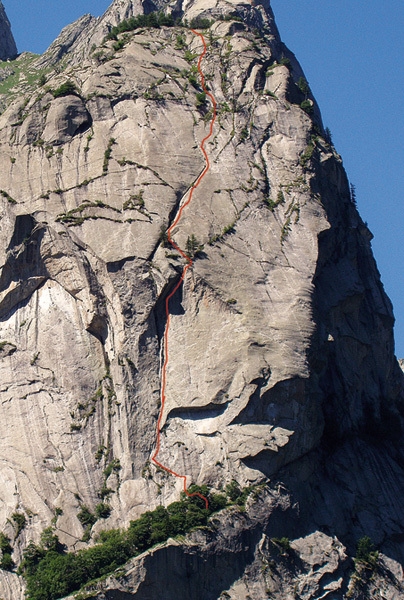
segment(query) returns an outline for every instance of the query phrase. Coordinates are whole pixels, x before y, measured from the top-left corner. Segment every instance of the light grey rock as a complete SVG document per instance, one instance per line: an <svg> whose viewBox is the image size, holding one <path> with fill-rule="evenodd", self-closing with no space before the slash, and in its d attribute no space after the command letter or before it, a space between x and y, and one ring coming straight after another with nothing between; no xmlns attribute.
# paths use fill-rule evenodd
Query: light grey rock
<svg viewBox="0 0 404 600"><path fill-rule="evenodd" d="M86 35L86 32L93 27L97 20L96 18L88 14L87 14L77 20L73 23L65 27L57 38L49 47L42 57L39 58L37 63L40 68L52 66L56 64L65 57L68 52L75 48Z"/></svg>
<svg viewBox="0 0 404 600"><path fill-rule="evenodd" d="M202 533L195 533L185 545L175 541L133 562L133 584L144 590L162 565L180 564L178 574L185 573L194 554L211 570L223 547L222 582L208 594L228 593L233 599L263 598L267 590L285 600L297 585L303 598L342 598L349 586L349 572L357 538L370 534L396 570L403 559L401 502L404 491L401 451L404 377L393 354L393 310L384 292L370 248L371 235L351 201L348 182L339 154L324 140L320 113L314 99L311 116L299 106L304 97L296 85L303 72L294 57L282 44L269 6L202 1L176 7L188 18L237 12L242 21L216 19L206 36L209 43L202 67L218 104L218 118L206 146L211 166L172 235L182 248L193 234L204 247L171 304L166 400L162 423L161 463L188 476L188 481L220 488L235 479L243 486L269 481L271 489L250 517L226 512L220 540L212 538L207 548ZM68 29L36 64L42 67L65 57L67 64L48 74L50 91L71 79L81 95L56 98L44 89L13 101L0 117L0 417L0 528L16 509L27 515L27 528L13 544L16 563L29 540L36 541L59 507L55 532L70 549L84 548L83 529L76 515L83 504L94 510L104 485L111 489L111 516L94 524L92 536L104 528L123 527L143 512L178 499L182 484L149 464L156 444L165 326L164 300L179 278L183 262L174 249L161 246L161 234L173 221L206 163L198 146L209 130L208 106L197 106L198 83L192 78L202 46L199 38L185 28L142 29L129 33L123 48L115 51L111 40L94 50L110 26L141 9L135 2L114 2L102 19L85 18ZM297 574L282 560L271 582L262 575L259 553L269 562L280 554L271 538L289 536L300 567ZM122 598L132 597L126 589L117 588ZM173 581L172 598L181 598ZM119 464L107 477L104 469ZM104 596L114 598L113 586Z"/></svg>
<svg viewBox="0 0 404 600"><path fill-rule="evenodd" d="M84 131L90 127L91 123L90 116L85 107L81 99L75 96L69 95L60 98L56 98L52 103L47 115L45 126L42 136L46 143L54 145L59 145L71 139L74 135L80 131Z"/></svg>

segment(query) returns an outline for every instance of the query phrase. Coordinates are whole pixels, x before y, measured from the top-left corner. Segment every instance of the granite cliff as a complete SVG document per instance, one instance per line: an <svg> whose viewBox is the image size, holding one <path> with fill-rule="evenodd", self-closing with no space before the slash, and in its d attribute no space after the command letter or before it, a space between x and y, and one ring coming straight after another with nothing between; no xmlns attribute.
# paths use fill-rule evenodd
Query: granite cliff
<svg viewBox="0 0 404 600"><path fill-rule="evenodd" d="M10 23L5 12L4 6L0 0L0 60L3 61L10 59L14 59L17 55L17 49L13 35L11 29ZM1 70L0 73L1 76Z"/></svg>
<svg viewBox="0 0 404 600"><path fill-rule="evenodd" d="M49 526L70 551L88 547L102 530L126 526L144 512L178 500L182 482L153 465L166 325L165 299L179 280L184 259L166 241L166 233L206 164L199 147L212 119L212 105L202 89L197 65L202 39L185 25L142 26L120 33L112 29L124 19L159 10L192 24L208 43L202 71L217 103L217 118L206 148L211 166L173 233L176 243L196 257L170 307L170 351L159 460L194 483L220 491L233 483L253 489L242 512L236 505L216 514L208 530L191 532L186 539L169 540L128 563L123 570L86 592L90 598L190 600L286 598L403 598L404 525L401 504L404 496L403 425L403 374L394 356L393 317L371 250L371 234L357 211L342 161L322 123L320 112L295 56L282 44L269 4L203 0L172 5L115 0L102 18L86 16L66 28L43 56L21 55L15 62L20 79L0 85L0 212L1 257L0 292L0 527L12 544L12 558L17 565L30 541L38 544L42 532ZM0 572L0 598L24 598L24 578L5 569ZM357 542L368 535L379 550L377 569L353 561ZM95 512L101 501L109 509L83 530L82 510Z"/></svg>

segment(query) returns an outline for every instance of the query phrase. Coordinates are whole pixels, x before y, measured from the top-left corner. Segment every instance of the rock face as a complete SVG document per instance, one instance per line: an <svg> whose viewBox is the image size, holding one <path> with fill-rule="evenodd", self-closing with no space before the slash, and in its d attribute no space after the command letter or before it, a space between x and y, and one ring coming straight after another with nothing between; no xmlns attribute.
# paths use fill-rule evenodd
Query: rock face
<svg viewBox="0 0 404 600"><path fill-rule="evenodd" d="M200 1L174 7L179 16L211 18L202 70L219 106L212 137L206 145L211 167L173 234L182 249L193 235L203 247L170 305L169 358L159 461L193 481L219 489L234 479L242 486L267 483L267 489L243 516L232 512L219 516L218 535L194 533L186 543L172 542L134 561L125 583L111 579L93 598L157 598L166 584L157 574L176 566L183 581L192 561L223 577L196 595L173 582L166 598L277 598L323 598L342 598L349 592L355 543L367 534L383 551L388 599L401 592L404 475L402 457L403 374L394 356L393 315L371 252L371 234L356 210L341 159L324 132L319 110L305 84L299 63L281 42L269 5ZM94 509L104 489L110 490L111 516L93 525L92 538L102 529L126 525L144 511L177 500L182 483L151 465L159 413L166 298L179 279L183 261L176 251L165 246L163 233L172 222L206 164L198 145L208 133L211 113L195 73L202 40L186 27L141 28L102 43L109 27L142 9L136 3L116 0L100 20L87 16L67 28L32 68L58 65L44 87L13 99L0 117L1 274L0 279L0 526L13 542L16 563L24 547L52 522L59 537L71 550L86 546L77 513L84 506ZM10 573L0 580L0 597L17 598L18 577ZM288 557L278 563L279 549L270 539L287 536L291 539L295 566ZM26 527L16 534L12 514L25 515ZM199 590L197 567L190 576ZM275 561L270 577L262 567ZM152 3L143 10L171 7Z"/></svg>
<svg viewBox="0 0 404 600"><path fill-rule="evenodd" d="M13 35L12 35L10 23L8 19L3 5L0 0L0 60L4 61L8 59L13 59L17 54L17 49Z"/></svg>

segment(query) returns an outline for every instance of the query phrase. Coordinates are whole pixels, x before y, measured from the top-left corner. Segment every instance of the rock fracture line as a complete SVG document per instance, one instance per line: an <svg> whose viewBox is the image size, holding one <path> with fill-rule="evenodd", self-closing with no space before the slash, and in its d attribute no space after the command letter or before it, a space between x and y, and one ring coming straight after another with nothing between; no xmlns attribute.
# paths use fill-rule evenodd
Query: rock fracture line
<svg viewBox="0 0 404 600"><path fill-rule="evenodd" d="M205 159L205 167L191 188L187 199L181 206L175 219L167 231L167 237L168 241L179 253L186 260L180 279L165 300L166 325L164 335L164 360L162 369L161 392L161 401L160 410L157 423L157 436L156 447L151 459L154 464L175 477L183 480L183 487L185 494L189 497L199 496L205 503L206 508L208 508L208 499L198 492L193 493L188 492L187 480L187 476L178 473L163 464L158 460L161 444L161 423L165 407L166 395L167 373L167 368L169 360L169 342L170 312L169 307L170 301L182 284L185 278L187 271L193 266L193 260L187 253L178 246L171 236L172 232L179 222L182 216L183 211L191 202L195 191L210 168L209 158L204 145L213 133L213 129L217 114L217 103L212 93L207 90L205 83L205 77L202 70L201 63L207 51L206 41L204 35L194 30L190 30L201 39L203 45L203 49L199 57L198 64L198 70L200 77L202 89L211 102L212 106L212 117L210 121L209 134L200 142L200 147Z"/></svg>

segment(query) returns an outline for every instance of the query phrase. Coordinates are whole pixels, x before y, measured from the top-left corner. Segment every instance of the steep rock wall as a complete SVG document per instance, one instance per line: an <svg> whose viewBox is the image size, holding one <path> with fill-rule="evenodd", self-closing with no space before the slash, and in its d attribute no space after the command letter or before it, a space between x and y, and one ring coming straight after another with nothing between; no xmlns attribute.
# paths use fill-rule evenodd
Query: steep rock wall
<svg viewBox="0 0 404 600"><path fill-rule="evenodd" d="M13 59L17 54L17 49L13 35L11 31L11 26L6 14L3 4L0 1L0 60L4 61L8 59Z"/></svg>
<svg viewBox="0 0 404 600"><path fill-rule="evenodd" d="M202 43L190 30L181 28L141 29L129 34L120 50L110 41L91 51L89 32L96 22L84 16L79 34L68 30L72 65L48 78L49 89L12 103L0 117L1 204L0 349L1 407L0 434L2 487L0 521L14 543L16 561L23 547L54 519L57 535L71 548L82 548L83 528L76 515L84 505L93 510L106 488L110 491L111 516L94 524L91 535L106 527L123 526L146 510L177 499L182 484L149 464L156 442L166 296L178 280L182 262L177 252L161 243L163 235L206 163L198 147L208 128L209 106L196 97L202 91L194 74ZM393 355L392 308L384 293L370 249L371 234L356 211L339 155L325 137L315 100L298 86L303 74L294 56L282 45L269 6L229 5L242 20L218 20L224 6L207 4L182 7L190 18L198 13L217 17L205 37L210 44L202 67L218 105L218 120L207 148L212 166L173 235L182 248L193 234L204 247L171 305L170 353L160 461L197 483L219 488L235 478L242 486L280 477L304 506L313 506L313 492L332 478L319 458L341 446L341 473L337 489L342 489L349 477L345 471L351 455L345 441L353 437L372 442L392 440L385 460L398 465L399 452L393 442L401 439L402 375ZM401 521L395 509L391 519L359 519L354 534L346 530L355 508L350 505L339 524L329 516L320 523L305 513L301 536L308 536L310 527L328 527L347 544L362 533L378 533L396 559L402 552L391 536L400 531ZM119 19L137 10L131 3L114 3L104 17ZM17 511L25 515L28 525L17 537L9 518ZM69 78L78 91L57 98L52 92ZM359 491L364 503L369 482L360 480L360 466L356 466ZM48 52L59 61L60 39ZM290 537L296 529L296 518L290 518ZM316 514L324 514L319 500Z"/></svg>

